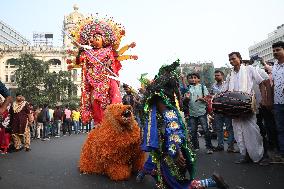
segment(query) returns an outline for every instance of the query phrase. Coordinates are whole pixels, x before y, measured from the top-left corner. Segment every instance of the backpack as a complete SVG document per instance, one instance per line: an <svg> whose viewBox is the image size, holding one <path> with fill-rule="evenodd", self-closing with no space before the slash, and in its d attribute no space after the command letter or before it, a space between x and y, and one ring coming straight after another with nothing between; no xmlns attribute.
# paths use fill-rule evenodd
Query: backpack
<svg viewBox="0 0 284 189"><path fill-rule="evenodd" d="M211 114L213 112L212 103L212 99L210 99L206 98L206 110L207 114ZM205 97L204 92L204 84L201 84L202 94L203 99Z"/></svg>

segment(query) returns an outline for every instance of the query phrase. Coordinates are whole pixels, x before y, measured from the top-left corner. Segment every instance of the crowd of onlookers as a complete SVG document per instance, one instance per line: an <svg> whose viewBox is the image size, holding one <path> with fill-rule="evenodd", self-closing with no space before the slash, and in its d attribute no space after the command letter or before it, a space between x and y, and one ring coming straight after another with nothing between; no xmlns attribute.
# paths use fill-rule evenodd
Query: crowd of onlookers
<svg viewBox="0 0 284 189"><path fill-rule="evenodd" d="M57 137L65 136L68 132L68 135L83 133L87 133L91 130L93 123L91 122L87 124L82 124L79 109L75 109L71 110L67 107L56 106L54 109L47 106L49 105L45 105L41 108L42 107L33 108L32 106L31 113L34 117L34 121L30 123L31 137L35 139L49 140L50 137L54 137L59 138Z"/></svg>
<svg viewBox="0 0 284 189"><path fill-rule="evenodd" d="M220 70L215 70L215 78L216 82L211 86L209 90L202 84L198 73L190 73L186 77L182 76L182 83L180 89L183 96L183 111L185 115L193 147L195 151L199 151L198 132L200 126L203 131L208 155L220 151L224 151L224 135L225 133L228 145L227 152L240 152L241 158L234 163L246 163L253 162L268 166L271 161L276 162L284 162L284 42L280 41L272 45L275 62L264 62L260 57L254 57L245 65L239 52L233 52L229 54L229 61L233 68L225 80L224 73ZM256 105L256 110L254 114L249 114L243 117L233 118L220 114L211 112L210 104L212 102L210 97L228 91L238 91L245 92L254 96L256 98L251 103ZM217 145L213 146L211 141L212 137L212 133L210 130L210 121L217 136ZM237 145L233 145L236 140Z"/></svg>
<svg viewBox="0 0 284 189"><path fill-rule="evenodd" d="M8 152L14 152L22 150L29 151L31 150L31 139L40 139L43 141L50 140L51 136L56 138L68 135L83 133L88 133L94 126L93 120L92 122L86 124L82 124L79 109L75 109L71 110L67 107L56 106L55 109L51 108L47 104L41 107L34 107L32 103L28 103L25 99L21 94L16 94L16 100L9 105L1 115L0 138L0 146L1 154L5 154ZM1 105L3 105L3 102L1 98Z"/></svg>
<svg viewBox="0 0 284 189"><path fill-rule="evenodd" d="M182 98L181 109L183 112L190 136L193 149L197 152L200 148L198 139L201 133L204 135L206 149L208 154L225 150L224 137L227 141L227 146L226 151L230 153L241 153L241 158L235 163L241 163L256 162L262 165L267 165L272 161L284 162L284 42L276 42L272 46L276 63L267 63L258 58L251 58L251 64L244 67L244 63L239 52L233 52L229 54L229 61L233 68L225 80L225 74L220 70L215 70L215 83L208 88L201 82L199 73L191 73L186 76L181 76L180 90ZM71 110L67 107L63 107L57 106L53 109L45 105L42 107L33 107L31 103L27 103L22 95L18 94L15 102L12 102L4 85L1 83L1 94L5 99L1 108L1 124L0 141L2 152L6 154L8 146L12 145L15 151L25 148L26 152L30 150L30 142L29 138L36 139L48 140L52 137L59 137L73 134L77 134L90 131L94 124L93 122L83 126L80 117L80 113L78 109ZM222 114L213 113L210 104L212 97L225 91L242 91L243 89L255 95L257 110L254 114L247 117L235 118L233 119ZM143 95L143 90L138 94L134 93L129 85L124 85L125 94L122 102L133 106L135 117L140 126L143 127L143 106L140 101ZM211 139L215 132L217 140L217 145L213 146ZM3 110L11 103L8 114L8 110ZM259 60L262 64L254 64Z"/></svg>

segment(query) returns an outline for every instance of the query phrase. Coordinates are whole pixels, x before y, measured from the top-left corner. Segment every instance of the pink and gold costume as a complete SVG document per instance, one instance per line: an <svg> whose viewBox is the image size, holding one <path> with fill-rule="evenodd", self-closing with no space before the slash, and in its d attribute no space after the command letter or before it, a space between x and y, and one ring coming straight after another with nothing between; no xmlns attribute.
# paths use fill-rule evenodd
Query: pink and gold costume
<svg viewBox="0 0 284 189"><path fill-rule="evenodd" d="M137 59L137 56L123 55L124 52L131 47L135 47L135 43L126 46L117 51L122 37L124 36L125 32L121 25L116 23L110 19L88 18L80 21L76 29L70 32L78 44L85 45L90 45L93 49L86 50L78 54L77 58L73 60L67 60L70 69L78 67L82 68L82 85L81 89L82 93L81 100L81 114L83 123L87 123L93 118L96 124L101 122L103 116L103 112L108 104L121 103L122 100L119 89L119 82L108 76L117 77L122 66L120 61L130 59ZM91 37L99 35L103 42L101 47L91 45L90 40L95 40ZM75 55L74 51L69 51L69 53Z"/></svg>

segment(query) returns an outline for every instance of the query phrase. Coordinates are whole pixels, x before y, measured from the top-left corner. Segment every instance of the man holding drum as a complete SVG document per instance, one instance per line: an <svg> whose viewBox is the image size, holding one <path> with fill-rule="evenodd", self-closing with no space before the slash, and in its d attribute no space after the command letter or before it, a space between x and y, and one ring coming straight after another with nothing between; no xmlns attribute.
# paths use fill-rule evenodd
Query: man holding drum
<svg viewBox="0 0 284 189"><path fill-rule="evenodd" d="M259 128L256 123L256 119L255 112L251 114L246 114L245 116L235 117L233 118L232 122L234 133L234 135L239 147L242 158L234 163L246 163L251 161L258 162L262 159L264 151L263 146L263 141L260 132ZM254 94L253 87L253 82L261 86L264 82L264 78L262 78L256 68L250 66L246 66L242 64L242 58L239 52L233 52L229 54L229 59L230 63L233 67L231 73L227 77L225 85L224 83L223 91L239 92L242 96L244 93L249 94Z"/></svg>

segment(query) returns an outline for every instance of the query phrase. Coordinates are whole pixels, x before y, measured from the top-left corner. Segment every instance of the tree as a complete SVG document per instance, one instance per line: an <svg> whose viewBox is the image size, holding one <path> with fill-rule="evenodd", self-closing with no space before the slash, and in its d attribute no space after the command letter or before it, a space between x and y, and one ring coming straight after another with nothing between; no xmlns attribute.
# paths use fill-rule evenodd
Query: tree
<svg viewBox="0 0 284 189"><path fill-rule="evenodd" d="M200 77L201 83L202 83L206 85L207 87L211 87L211 86L214 82L214 67L213 63L208 63L200 64L190 63L185 65L182 69L182 73L185 77L186 76L191 73L195 73L193 72L199 73L201 78ZM181 68L178 68L178 72L181 72Z"/></svg>
<svg viewBox="0 0 284 189"><path fill-rule="evenodd" d="M35 103L40 104L45 103L42 101L46 101L41 97L44 97L43 93L44 79L45 76L48 72L48 63L41 60L35 59L33 55L29 54L22 54L19 58L15 60L15 64L17 69L15 73L16 77L17 91L24 95L27 99L29 101L31 101Z"/></svg>
<svg viewBox="0 0 284 189"><path fill-rule="evenodd" d="M213 63L205 63L207 64L202 64L200 76L201 76L201 82L205 84L208 87L206 88L210 88L214 82L214 67Z"/></svg>
<svg viewBox="0 0 284 189"><path fill-rule="evenodd" d="M75 84L71 80L71 76L70 72L66 71L61 71L58 73L50 73L49 70L50 62L46 62L34 58L34 55L30 54L22 54L19 58L15 60L15 64L17 68L15 74L16 76L17 92L19 92L25 96L27 100L37 105L48 104L52 106L59 102L63 100L68 101L69 97L70 98L74 99L73 95L75 94L76 88Z"/></svg>
<svg viewBox="0 0 284 189"><path fill-rule="evenodd" d="M231 70L231 69L227 64L227 67L223 67L217 68L214 70L219 70L223 72L224 74L224 80L225 80L227 76L230 72Z"/></svg>
<svg viewBox="0 0 284 189"><path fill-rule="evenodd" d="M74 100L76 96L76 92L77 88L75 84L71 81L71 73L68 71L59 71L59 73L54 73L56 72L51 73L47 73L47 74L44 79L45 93L47 97L48 95L48 103L54 105L58 102L64 102L62 101L70 102L68 101L72 99ZM77 100L79 100L78 97Z"/></svg>

